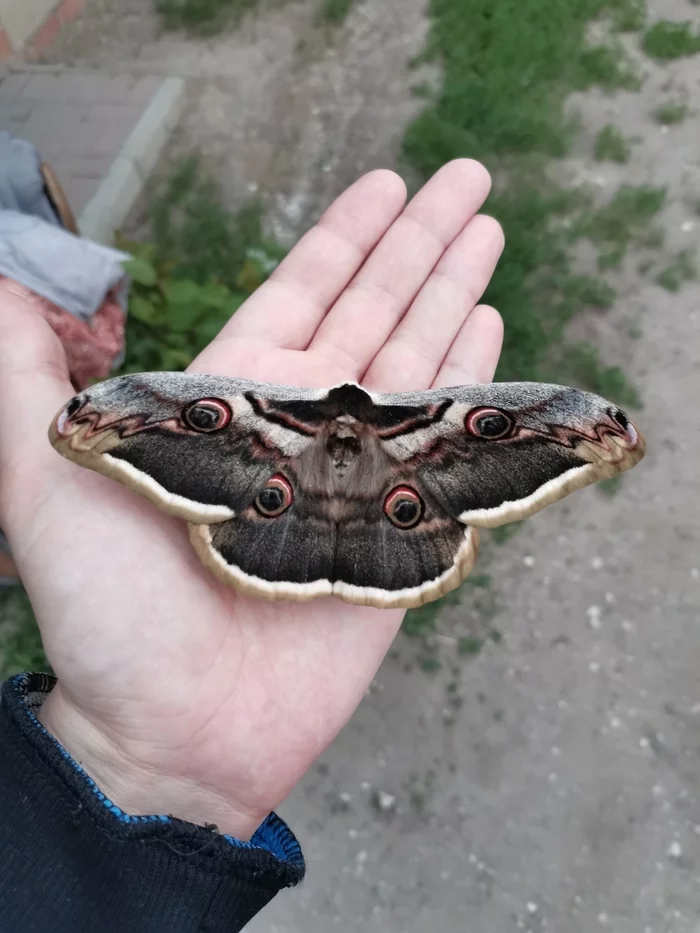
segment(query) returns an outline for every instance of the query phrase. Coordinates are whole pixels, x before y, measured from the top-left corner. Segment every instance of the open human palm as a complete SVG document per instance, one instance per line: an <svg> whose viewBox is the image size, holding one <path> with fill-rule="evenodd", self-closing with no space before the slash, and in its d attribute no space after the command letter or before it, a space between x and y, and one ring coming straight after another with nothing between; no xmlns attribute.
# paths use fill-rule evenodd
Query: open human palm
<svg viewBox="0 0 700 933"><path fill-rule="evenodd" d="M268 602L247 597L223 586L201 566L189 542L185 526L117 484L61 459L46 439L49 421L72 394L61 345L47 324L19 299L0 309L0 517L31 600L58 683L42 708L41 719L119 807L131 813L167 813L198 823L215 823L220 830L247 839L328 745L354 712L400 626L403 612L354 606L329 597L306 603ZM339 197L265 284L258 289L191 366L190 370L302 386L328 387L348 378L377 391L398 391L490 381L495 370L503 331L496 311L478 303L501 253L503 236L496 221L477 213L489 191L488 173L476 162L461 160L445 165L406 206L403 181L389 171L370 172Z"/></svg>

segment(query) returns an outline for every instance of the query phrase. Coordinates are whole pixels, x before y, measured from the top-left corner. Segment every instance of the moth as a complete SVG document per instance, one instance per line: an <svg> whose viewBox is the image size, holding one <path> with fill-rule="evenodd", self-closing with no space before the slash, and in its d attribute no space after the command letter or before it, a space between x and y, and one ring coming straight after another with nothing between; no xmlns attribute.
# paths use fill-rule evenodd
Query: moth
<svg viewBox="0 0 700 933"><path fill-rule="evenodd" d="M527 382L479 385L397 394L375 394L352 382L319 391L213 376L170 372L129 375L107 380L74 397L56 416L48 433L55 448L68 459L119 481L168 513L188 521L191 542L204 565L221 580L246 593L270 599L309 600L329 593L349 602L380 607L415 607L437 598L459 585L472 569L478 548L478 530L525 518L580 487L628 470L644 456L645 443L641 433L621 409L597 395L567 387Z"/></svg>

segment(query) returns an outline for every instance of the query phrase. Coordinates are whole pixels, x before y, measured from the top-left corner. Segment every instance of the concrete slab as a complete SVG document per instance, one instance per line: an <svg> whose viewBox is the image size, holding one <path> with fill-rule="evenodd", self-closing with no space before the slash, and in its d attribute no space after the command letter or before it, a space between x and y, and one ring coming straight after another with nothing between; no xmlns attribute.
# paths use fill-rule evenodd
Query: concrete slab
<svg viewBox="0 0 700 933"><path fill-rule="evenodd" d="M141 192L151 171L179 118L184 102L184 81L180 78L57 68L31 67L8 73L0 83L0 129L29 140L55 169L84 236L108 244Z"/></svg>

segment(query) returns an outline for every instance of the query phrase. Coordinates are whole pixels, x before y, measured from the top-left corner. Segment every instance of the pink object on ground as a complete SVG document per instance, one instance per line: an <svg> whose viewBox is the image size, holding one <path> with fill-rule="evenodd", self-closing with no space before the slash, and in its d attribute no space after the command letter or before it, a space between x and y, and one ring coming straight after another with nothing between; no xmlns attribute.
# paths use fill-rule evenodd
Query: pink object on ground
<svg viewBox="0 0 700 933"><path fill-rule="evenodd" d="M125 316L121 306L112 293L108 293L102 305L87 323L80 320L50 301L41 297L28 288L7 277L0 276L0 293L7 291L23 298L45 318L59 338L65 350L71 379L77 390L83 390L92 380L106 378L124 348Z"/></svg>

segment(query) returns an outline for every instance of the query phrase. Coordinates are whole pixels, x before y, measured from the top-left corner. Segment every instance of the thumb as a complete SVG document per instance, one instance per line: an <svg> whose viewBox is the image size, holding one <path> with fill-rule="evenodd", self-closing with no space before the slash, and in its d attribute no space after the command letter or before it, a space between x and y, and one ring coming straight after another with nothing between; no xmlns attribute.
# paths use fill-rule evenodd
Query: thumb
<svg viewBox="0 0 700 933"><path fill-rule="evenodd" d="M55 468L57 461L47 435L49 424L59 409L75 392L69 378L65 354L60 341L48 323L33 307L31 299L11 290L11 282L0 280L0 429L0 523L4 518L5 504L16 496L23 498L27 489L41 485L41 478Z"/></svg>

